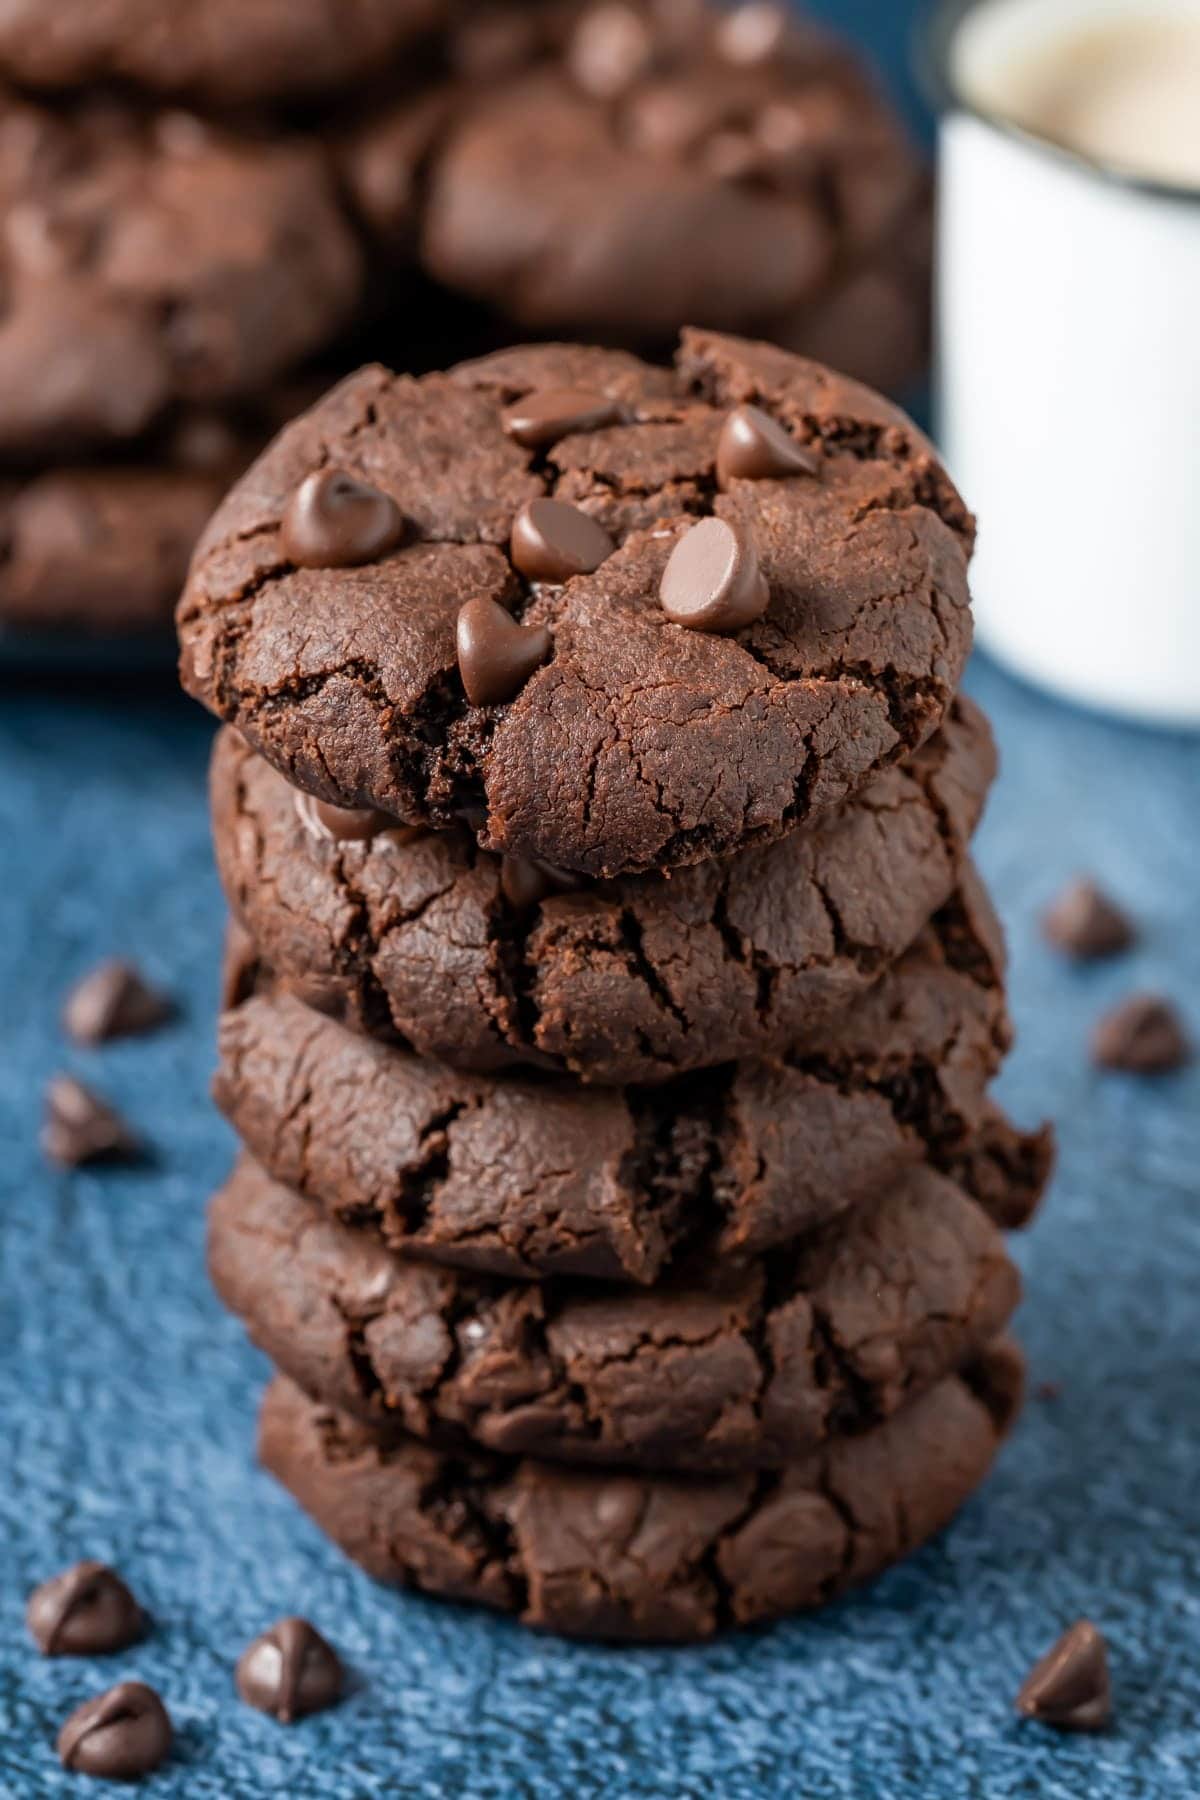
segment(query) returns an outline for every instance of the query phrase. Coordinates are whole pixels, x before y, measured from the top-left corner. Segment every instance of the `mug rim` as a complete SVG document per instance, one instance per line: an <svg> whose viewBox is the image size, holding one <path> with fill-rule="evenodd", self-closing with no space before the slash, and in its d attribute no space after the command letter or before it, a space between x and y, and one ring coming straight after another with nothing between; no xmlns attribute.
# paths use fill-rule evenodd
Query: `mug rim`
<svg viewBox="0 0 1200 1800"><path fill-rule="evenodd" d="M939 119L954 113L969 116L1013 143L1104 184L1131 193L1187 207L1200 208L1200 185L1191 186L1137 173L1054 140L962 94L951 74L951 50L957 31L970 13L995 0L931 0L916 23L914 58L918 81Z"/></svg>

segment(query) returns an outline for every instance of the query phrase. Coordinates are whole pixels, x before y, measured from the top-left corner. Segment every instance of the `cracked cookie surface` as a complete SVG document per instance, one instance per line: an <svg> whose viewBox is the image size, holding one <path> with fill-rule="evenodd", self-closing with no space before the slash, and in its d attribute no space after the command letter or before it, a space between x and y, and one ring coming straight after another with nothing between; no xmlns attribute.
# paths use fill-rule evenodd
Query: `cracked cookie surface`
<svg viewBox="0 0 1200 1800"><path fill-rule="evenodd" d="M868 1434L840 1439L781 1472L702 1478L572 1469L531 1459L442 1453L404 1435L385 1436L309 1400L281 1376L268 1389L260 1421L261 1460L329 1536L375 1578L516 1613L526 1625L579 1637L686 1642L822 1604L900 1560L945 1526L983 1479L1022 1399L1020 1354L1004 1342Z"/></svg>
<svg viewBox="0 0 1200 1800"><path fill-rule="evenodd" d="M687 1269L655 1291L607 1289L581 1282L503 1283L439 1269L393 1255L370 1234L345 1229L243 1158L209 1210L208 1261L216 1291L275 1364L315 1399L366 1421L396 1427L445 1447L468 1441L507 1454L616 1466L709 1471L781 1467L820 1447L827 1438L871 1429L982 1350L1006 1325L1019 1299L1019 1280L998 1232L972 1200L928 1168L902 1176L893 1190L802 1246L742 1265Z"/></svg>
<svg viewBox="0 0 1200 1800"><path fill-rule="evenodd" d="M223 1017L216 1100L266 1170L345 1222L372 1225L394 1247L457 1266L509 1275L571 1273L648 1283L700 1243L718 1255L759 1252L823 1225L929 1159L974 1192L977 1166L998 1212L1014 1223L1035 1204L1043 1169L1035 1150L990 1107L986 1088L1009 1042L994 924L979 894L964 893L850 1011L784 1060L739 1063L651 1088L591 1088L554 1078L459 1074L350 1031L286 994L255 993L252 964L234 986L237 1001Z"/></svg>
<svg viewBox="0 0 1200 1800"><path fill-rule="evenodd" d="M688 332L674 370L651 368L621 353L555 346L518 349L420 381L366 368L285 431L222 505L199 547L178 613L183 683L297 786L338 806L379 808L406 822L443 828L467 823L482 846L597 877L686 865L770 839L842 802L931 737L949 710L971 642L966 575L973 524L927 442L898 410L856 385L766 345ZM658 587L675 542L699 518L716 515L753 539L771 595L766 614L731 637L684 629L665 617ZM388 495L405 521L406 542L377 561L353 568L297 567L286 555L284 521L298 487L320 468L340 469ZM454 627L465 603L494 600L550 634L550 655L506 704L470 706L458 672ZM528 501L547 494L590 514L617 542L606 562L557 586L527 587L506 554L514 517ZM820 458L817 474L716 484L716 445L729 412L752 401ZM528 450L504 431L504 409L524 396L564 387L600 395L629 422L564 435Z"/></svg>
<svg viewBox="0 0 1200 1800"><path fill-rule="evenodd" d="M340 841L314 827L300 796L229 728L216 739L211 779L214 837L219 868L229 904L278 984L355 1027L456 1067L486 1072L528 1062L607 1084L663 1081L692 1068L785 1050L843 1012L917 936L954 890L996 766L992 737L977 707L959 699L942 729L908 764L886 771L863 794L803 831L716 863L543 894L531 905L513 903L500 859L479 850L470 834L382 832L366 841Z"/></svg>
<svg viewBox="0 0 1200 1800"><path fill-rule="evenodd" d="M129 442L163 423L184 402L211 405L255 393L327 340L348 320L360 294L363 255L341 207L324 150L299 138L265 139L224 130L182 113L149 114L97 99L51 108L0 91L0 194L5 220L3 267L5 305L0 327L0 458L28 466L41 458Z"/></svg>

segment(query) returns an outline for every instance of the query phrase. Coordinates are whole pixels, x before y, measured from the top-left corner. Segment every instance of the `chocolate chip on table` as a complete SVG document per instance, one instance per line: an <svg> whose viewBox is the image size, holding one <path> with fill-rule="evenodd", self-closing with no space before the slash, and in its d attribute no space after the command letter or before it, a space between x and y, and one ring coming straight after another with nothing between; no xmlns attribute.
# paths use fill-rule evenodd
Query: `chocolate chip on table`
<svg viewBox="0 0 1200 1800"><path fill-rule="evenodd" d="M1192 1059L1192 1047L1176 1010L1168 1000L1154 994L1135 994L1122 1001L1101 1020L1093 1036L1092 1055L1097 1066L1117 1071L1139 1074L1167 1073L1181 1068Z"/></svg>
<svg viewBox="0 0 1200 1800"><path fill-rule="evenodd" d="M1106 1645L1103 1636L1090 1621L1080 1620L1071 1626L1048 1652L1035 1664L1021 1686L1016 1703L1017 1711L1025 1717L1066 1731L1100 1731L1111 1721L1111 1690Z"/></svg>
<svg viewBox="0 0 1200 1800"><path fill-rule="evenodd" d="M1131 920L1100 888L1094 880L1085 877L1073 881L1056 899L1043 917L1043 932L1049 943L1069 956L1081 960L1096 960L1120 954L1135 942L1136 931Z"/></svg>
<svg viewBox="0 0 1200 1800"><path fill-rule="evenodd" d="M526 448L544 448L571 434L598 430L623 422L626 416L625 409L620 403L602 394L577 389L546 389L533 392L505 409L502 416L503 429L509 437Z"/></svg>
<svg viewBox="0 0 1200 1800"><path fill-rule="evenodd" d="M456 632L458 665L468 700L475 706L497 705L512 700L550 653L552 638L547 626L523 627L497 602L484 596L465 603L458 615Z"/></svg>
<svg viewBox="0 0 1200 1800"><path fill-rule="evenodd" d="M293 493L281 526L282 551L289 561L303 568L339 568L364 565L382 558L401 544L406 530L404 518L393 498L341 468L326 468L309 475Z"/></svg>
<svg viewBox="0 0 1200 1800"><path fill-rule="evenodd" d="M349 842L367 842L398 823L387 814L373 808L357 809L339 807L308 794L297 792L295 798L296 811L302 823L312 836L326 841Z"/></svg>
<svg viewBox="0 0 1200 1800"><path fill-rule="evenodd" d="M241 1698L251 1706L289 1724L302 1717L331 1706L341 1697L344 1681L342 1665L336 1651L307 1620L289 1616L277 1622L250 1645L239 1659L236 1670L236 1685Z"/></svg>
<svg viewBox="0 0 1200 1800"><path fill-rule="evenodd" d="M53 1079L46 1090L44 1119L41 1137L42 1149L51 1161L65 1167L73 1167L99 1160L133 1157L139 1148L136 1138L118 1113L82 1083L70 1076L60 1075Z"/></svg>
<svg viewBox="0 0 1200 1800"><path fill-rule="evenodd" d="M39 1648L46 1656L69 1655L89 1656L109 1653L129 1646L143 1635L146 1617L119 1573L100 1561L84 1560L38 1586L29 1597L26 1613L27 1628Z"/></svg>
<svg viewBox="0 0 1200 1800"><path fill-rule="evenodd" d="M573 79L582 90L596 99L611 100L626 92L650 67L654 59L654 44L649 24L633 6L617 3L594 5L582 16L572 35L566 51L567 66Z"/></svg>
<svg viewBox="0 0 1200 1800"><path fill-rule="evenodd" d="M820 459L811 451L796 442L782 425L761 409L751 405L743 405L734 409L724 421L718 443L716 466L719 486L724 490L736 479L752 480L773 479L802 474L816 475L820 468Z"/></svg>
<svg viewBox="0 0 1200 1800"><path fill-rule="evenodd" d="M157 1692L139 1681L123 1682L77 1708L63 1724L57 1739L57 1751L63 1765L69 1770L111 1780L132 1780L151 1773L165 1760L172 1746L173 1732L170 1718Z"/></svg>
<svg viewBox="0 0 1200 1800"><path fill-rule="evenodd" d="M709 517L692 526L676 543L659 583L662 609L672 621L687 628L715 633L734 632L758 619L767 610L770 594L752 537L742 528L718 517Z"/></svg>
<svg viewBox="0 0 1200 1800"><path fill-rule="evenodd" d="M530 580L558 584L576 576L594 571L614 552L615 544L608 532L586 513L571 505L547 498L529 501L517 514L512 525L510 552L514 566Z"/></svg>
<svg viewBox="0 0 1200 1800"><path fill-rule="evenodd" d="M135 966L124 960L110 959L98 965L71 990L64 1007L63 1022L67 1035L80 1044L93 1045L112 1038L151 1031L171 1018L173 1008L166 996L149 986Z"/></svg>

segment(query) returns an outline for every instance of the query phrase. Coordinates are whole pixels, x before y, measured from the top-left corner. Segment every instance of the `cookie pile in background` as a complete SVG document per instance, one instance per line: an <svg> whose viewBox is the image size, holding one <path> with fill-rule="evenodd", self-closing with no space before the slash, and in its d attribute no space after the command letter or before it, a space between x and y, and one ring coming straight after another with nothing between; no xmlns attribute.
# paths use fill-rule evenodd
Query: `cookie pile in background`
<svg viewBox="0 0 1200 1800"><path fill-rule="evenodd" d="M1000 1232L1028 1220L1045 1180L1050 1145L1015 1131L987 1093L1009 1043L1001 937L968 851L995 767L987 722L957 691L970 640L967 577L973 523L930 447L900 411L853 382L767 345L689 331L669 368L603 349L529 345L417 379L366 367L288 428L221 507L200 544L178 614L184 686L223 720L211 772L216 852L234 917L216 1093L245 1150L210 1214L210 1267L220 1294L278 1366L260 1422L262 1459L333 1538L376 1576L517 1612L527 1623L575 1635L685 1640L824 1601L917 1548L977 1488L1020 1402L1021 1359L1003 1336L1019 1290Z"/></svg>
<svg viewBox="0 0 1200 1800"><path fill-rule="evenodd" d="M52 10L25 0L0 14L0 191L4 213L4 315L0 330L0 642L52 632L130 635L165 624L198 532L228 486L288 416L339 373L372 355L418 371L532 334L620 342L657 355L685 322L764 334L892 387L921 371L927 335L928 197L925 172L853 55L782 7L750 3L730 10L691 1L461 5L452 0L376 0L343 8L266 0L197 0L182 12L164 0L64 0Z"/></svg>

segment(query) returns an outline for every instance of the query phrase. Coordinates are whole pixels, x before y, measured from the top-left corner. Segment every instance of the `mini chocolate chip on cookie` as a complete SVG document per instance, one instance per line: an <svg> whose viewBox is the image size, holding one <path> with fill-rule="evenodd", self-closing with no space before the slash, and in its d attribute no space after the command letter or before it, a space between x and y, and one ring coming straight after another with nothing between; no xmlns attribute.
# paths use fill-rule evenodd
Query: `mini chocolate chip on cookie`
<svg viewBox="0 0 1200 1800"><path fill-rule="evenodd" d="M342 1664L333 1647L306 1619L288 1616L278 1621L247 1648L237 1663L236 1682L240 1697L249 1705L287 1724L334 1705L342 1695L344 1680Z"/></svg>
<svg viewBox="0 0 1200 1800"><path fill-rule="evenodd" d="M1071 1626L1048 1652L1034 1665L1021 1687L1015 1706L1022 1716L1064 1730L1093 1732L1103 1730L1111 1720L1111 1688L1105 1639L1090 1621L1080 1620Z"/></svg>
<svg viewBox="0 0 1200 1800"><path fill-rule="evenodd" d="M689 629L718 633L734 633L764 615L770 601L769 588L761 570L755 545L749 531L715 516L693 525L676 544L661 578L660 595L663 610L672 621Z"/></svg>
<svg viewBox="0 0 1200 1800"><path fill-rule="evenodd" d="M1048 942L1068 955L1079 960L1097 960L1119 954L1134 944L1136 933L1132 921L1103 891L1094 880L1085 877L1072 882L1059 896L1043 917L1043 931Z"/></svg>
<svg viewBox="0 0 1200 1800"><path fill-rule="evenodd" d="M287 558L301 568L341 568L358 566L378 560L399 546L405 536L405 521L394 499L340 468L325 468L308 476L292 496L281 526L281 546Z"/></svg>
<svg viewBox="0 0 1200 1800"><path fill-rule="evenodd" d="M577 507L541 497L527 503L514 519L510 548L512 560L521 573L533 581L560 584L573 576L593 572L614 552L615 544L608 532Z"/></svg>
<svg viewBox="0 0 1200 1800"><path fill-rule="evenodd" d="M550 653L552 638L547 626L526 627L517 622L498 602L481 596L466 603L457 617L456 634L458 665L468 700L475 706L497 705L512 700Z"/></svg>
<svg viewBox="0 0 1200 1800"><path fill-rule="evenodd" d="M136 1154L139 1148L136 1138L119 1114L82 1083L70 1076L60 1075L50 1083L45 1095L45 1114L41 1138L43 1150L51 1161L66 1168L101 1160L130 1158Z"/></svg>
<svg viewBox="0 0 1200 1800"><path fill-rule="evenodd" d="M821 460L811 451L796 442L780 424L761 409L751 405L742 405L731 411L723 425L718 443L716 466L719 486L725 491L735 479L753 480L774 479L803 474L817 475Z"/></svg>
<svg viewBox="0 0 1200 1800"><path fill-rule="evenodd" d="M110 959L97 966L71 990L64 1009L63 1022L68 1035L79 1044L93 1045L112 1038L151 1031L172 1017L173 1008L167 997L151 987L132 963L118 959Z"/></svg>
<svg viewBox="0 0 1200 1800"><path fill-rule="evenodd" d="M110 1780L135 1780L156 1770L170 1753L173 1737L172 1723L159 1695L144 1683L128 1680L76 1708L63 1725L57 1738L57 1752L66 1769Z"/></svg>
<svg viewBox="0 0 1200 1800"><path fill-rule="evenodd" d="M27 1628L40 1650L47 1656L68 1655L91 1656L120 1650L137 1641L145 1631L145 1617L134 1596L116 1571L100 1561L84 1560L37 1587L29 1597L26 1614Z"/></svg>
<svg viewBox="0 0 1200 1800"><path fill-rule="evenodd" d="M526 448L543 449L572 434L595 431L621 422L625 415L622 404L604 395L580 390L559 388L536 391L504 409L502 417L503 429L516 442Z"/></svg>
<svg viewBox="0 0 1200 1800"><path fill-rule="evenodd" d="M1092 1047L1093 1059L1099 1066L1118 1071L1139 1074L1167 1073L1178 1069L1190 1062L1193 1053L1191 1044L1177 1012L1168 1000L1152 994L1136 994L1121 1002L1101 1020L1094 1033Z"/></svg>

